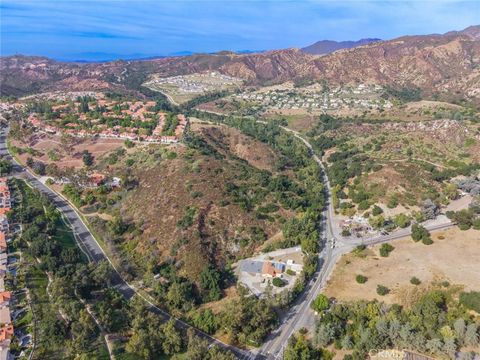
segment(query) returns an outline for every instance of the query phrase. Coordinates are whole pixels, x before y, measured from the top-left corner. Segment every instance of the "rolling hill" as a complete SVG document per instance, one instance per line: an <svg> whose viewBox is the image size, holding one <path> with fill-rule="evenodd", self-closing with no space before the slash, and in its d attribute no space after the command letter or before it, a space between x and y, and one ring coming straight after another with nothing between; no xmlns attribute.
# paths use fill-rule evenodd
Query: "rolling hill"
<svg viewBox="0 0 480 360"><path fill-rule="evenodd" d="M0 65L1 94L18 96L40 91L109 89L119 91L139 91L142 83L153 73L163 76L178 75L212 70L243 79L250 85L264 85L294 80L326 80L329 84L374 83L399 89L419 88L426 97L433 96L446 100L463 99L480 103L480 26L473 26L464 30L438 35L407 36L387 41L375 42L357 48L339 50L322 56L308 54L298 49L285 49L252 54L239 54L224 52L217 54L198 54L190 56L154 59L139 61L120 61L101 63L64 63L41 57L10 56L1 58Z"/></svg>

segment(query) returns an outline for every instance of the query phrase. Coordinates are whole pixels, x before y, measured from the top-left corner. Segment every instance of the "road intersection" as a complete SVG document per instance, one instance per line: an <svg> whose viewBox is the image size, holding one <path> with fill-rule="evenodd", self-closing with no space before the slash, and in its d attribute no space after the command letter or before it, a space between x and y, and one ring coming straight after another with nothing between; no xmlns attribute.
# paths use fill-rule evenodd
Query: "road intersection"
<svg viewBox="0 0 480 360"><path fill-rule="evenodd" d="M327 204L322 214L321 233L320 241L323 249L319 254L319 269L307 285L304 291L294 302L289 310L281 316L280 326L270 335L260 349L252 351L245 350L226 344L178 319L174 318L178 327L184 329L193 328L199 336L206 339L210 342L232 352L238 359L277 359L282 358L283 352L290 336L302 328L313 328L315 321L315 314L310 307L311 303L324 287L338 259L344 254L351 251L357 246L361 244L368 246L393 240L408 236L411 232L410 228L401 229L393 233L366 239L343 239L339 234L339 230L333 225L334 213L333 204L331 200L331 188L324 164L315 153L310 143L297 132L286 127L282 127L283 130L291 133L305 144L313 158L321 168ZM0 156L7 158L13 163L13 176L23 179L31 186L37 189L48 197L60 211L71 226L79 246L88 257L90 261L97 262L107 260L115 270L112 283L125 298L129 299L135 296L139 296L147 302L151 310L167 320L173 318L169 314L152 303L124 280L85 223L80 215L68 200L42 183L37 177L26 169L11 156L6 145L6 136L8 129L0 134ZM449 228L453 224L445 217L440 220L424 225L429 231ZM335 246L331 246L332 239L336 239Z"/></svg>

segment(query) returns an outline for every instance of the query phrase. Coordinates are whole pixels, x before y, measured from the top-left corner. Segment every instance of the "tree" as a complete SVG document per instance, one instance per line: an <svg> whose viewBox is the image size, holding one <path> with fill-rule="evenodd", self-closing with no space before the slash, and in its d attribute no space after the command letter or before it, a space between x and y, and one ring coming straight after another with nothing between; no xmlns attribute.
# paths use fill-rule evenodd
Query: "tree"
<svg viewBox="0 0 480 360"><path fill-rule="evenodd" d="M195 314L192 320L194 326L207 333L212 334L215 332L218 327L217 319L211 309L205 309L200 311Z"/></svg>
<svg viewBox="0 0 480 360"><path fill-rule="evenodd" d="M329 324L323 324L321 323L316 329L316 331L314 337L314 343L319 347L324 347L328 345L333 341L334 337L334 331L333 327Z"/></svg>
<svg viewBox="0 0 480 360"><path fill-rule="evenodd" d="M203 270L200 275L200 287L202 294L203 301L207 302L219 300L221 298L222 294L220 287L221 274L217 271L218 270L209 263Z"/></svg>
<svg viewBox="0 0 480 360"><path fill-rule="evenodd" d="M93 155L87 150L84 150L82 154L82 158L84 165L88 167L89 166L93 165L94 159Z"/></svg>
<svg viewBox="0 0 480 360"><path fill-rule="evenodd" d="M45 175L45 168L46 168L44 163L40 161L35 161L32 166L32 170L37 174L41 176Z"/></svg>
<svg viewBox="0 0 480 360"><path fill-rule="evenodd" d="M98 286L103 286L110 287L111 285L112 279L114 272L114 271L111 265L108 261L104 260L98 263L95 268L93 272L92 277L95 282Z"/></svg>
<svg viewBox="0 0 480 360"><path fill-rule="evenodd" d="M444 340L443 350L451 359L455 359L455 355L457 348L454 338L448 338Z"/></svg>
<svg viewBox="0 0 480 360"><path fill-rule="evenodd" d="M462 318L458 318L454 323L454 328L456 335L457 338L460 344L462 344L464 340L466 329L466 324L464 319Z"/></svg>
<svg viewBox="0 0 480 360"><path fill-rule="evenodd" d="M422 242L429 241L426 239L430 239L430 235L427 229L421 225L417 224L413 224L412 227L412 233L411 235L413 240L417 242L421 240Z"/></svg>
<svg viewBox="0 0 480 360"><path fill-rule="evenodd" d="M284 360L315 360L319 358L319 354L313 347L309 341L302 334L298 334L290 337L290 338L284 352L283 357Z"/></svg>
<svg viewBox="0 0 480 360"><path fill-rule="evenodd" d="M450 183L445 186L444 191L443 191L445 196L450 200L454 200L458 198L458 189L457 185L453 184L454 183Z"/></svg>
<svg viewBox="0 0 480 360"><path fill-rule="evenodd" d="M208 346L209 346L208 342L195 335L193 330L189 328L187 331L188 337L188 343L186 355L186 359L197 360L201 360L208 359Z"/></svg>
<svg viewBox="0 0 480 360"><path fill-rule="evenodd" d="M395 248L391 245L388 243L383 243L380 248L379 253L380 251L380 256L384 257L388 257L391 251L393 251Z"/></svg>
<svg viewBox="0 0 480 360"><path fill-rule="evenodd" d="M411 222L410 218L405 214L403 213L399 213L401 214L396 215L394 219L394 224L401 228L405 228L409 226Z"/></svg>
<svg viewBox="0 0 480 360"><path fill-rule="evenodd" d="M426 342L426 347L429 352L435 354L437 354L442 351L441 350L443 346L441 339L437 338L432 338Z"/></svg>
<svg viewBox="0 0 480 360"><path fill-rule="evenodd" d="M480 342L478 331L478 327L476 324L472 323L467 326L465 332L464 341L467 346L477 346Z"/></svg>
<svg viewBox="0 0 480 360"><path fill-rule="evenodd" d="M329 298L322 294L320 294L312 301L311 306L311 308L315 311L319 313L329 308Z"/></svg>
<svg viewBox="0 0 480 360"><path fill-rule="evenodd" d="M372 217L369 219L369 223L374 229L378 229L382 228L385 224L385 219L383 215L377 215L379 216Z"/></svg>
<svg viewBox="0 0 480 360"><path fill-rule="evenodd" d="M8 175L11 171L12 167L12 165L9 160L1 159L0 162L0 176Z"/></svg>
<svg viewBox="0 0 480 360"><path fill-rule="evenodd" d="M160 317L149 312L144 311L140 311L133 320L132 325L132 335L126 345L126 352L133 353L145 360L152 360L163 353L163 346L164 336L162 331L163 327Z"/></svg>
<svg viewBox="0 0 480 360"><path fill-rule="evenodd" d="M179 333L175 327L175 320L171 319L165 324L161 327L164 337L163 341L162 348L165 354L170 355L180 352L182 345L182 341L181 337Z"/></svg>
<svg viewBox="0 0 480 360"><path fill-rule="evenodd" d="M421 209L421 211L426 220L433 219L437 216L439 209L437 205L430 199L426 199L422 204Z"/></svg>
<svg viewBox="0 0 480 360"><path fill-rule="evenodd" d="M167 302L170 308L178 310L187 310L192 307L191 300L191 284L184 282L174 281L170 286L167 292L166 297Z"/></svg>

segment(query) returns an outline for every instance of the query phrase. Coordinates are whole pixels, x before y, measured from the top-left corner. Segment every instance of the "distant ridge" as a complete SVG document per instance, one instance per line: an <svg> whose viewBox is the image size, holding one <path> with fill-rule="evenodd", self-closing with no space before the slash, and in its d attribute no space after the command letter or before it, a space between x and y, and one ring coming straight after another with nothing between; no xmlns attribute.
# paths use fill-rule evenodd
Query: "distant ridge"
<svg viewBox="0 0 480 360"><path fill-rule="evenodd" d="M337 50L353 48L359 46L364 45L375 42L381 41L381 39L373 38L364 38L366 39L361 39L357 41L343 41L339 42L330 40L322 40L301 49L301 51L308 54L317 55L321 55L328 54Z"/></svg>

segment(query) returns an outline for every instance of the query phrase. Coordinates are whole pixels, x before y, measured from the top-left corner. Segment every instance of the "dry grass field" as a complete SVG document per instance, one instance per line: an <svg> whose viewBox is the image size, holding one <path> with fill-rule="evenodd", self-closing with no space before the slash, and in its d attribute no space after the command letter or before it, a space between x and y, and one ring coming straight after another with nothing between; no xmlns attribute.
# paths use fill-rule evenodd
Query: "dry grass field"
<svg viewBox="0 0 480 360"><path fill-rule="evenodd" d="M95 138L87 139L73 138L68 150L62 142L59 136L51 136L44 135L40 136L34 136L27 142L20 142L12 139L12 145L22 148L30 147L37 152L32 158L39 160L47 164L54 163L60 168L68 168L66 167L80 168L84 166L82 159L82 151L87 150L97 159L103 155L116 149L123 146L124 141L120 139L105 139ZM24 153L17 156L25 163L30 154ZM50 154L54 154L58 159L54 160Z"/></svg>
<svg viewBox="0 0 480 360"><path fill-rule="evenodd" d="M404 303L404 299L418 286L410 284L410 279L415 276L423 283L418 287L425 287L448 280L449 284L462 286L466 290L480 290L480 232L475 230L461 231L457 228L432 233L433 244L429 246L413 242L410 237L390 242L395 248L388 257L380 257L379 252L380 245L364 251L362 255L357 255L352 253L344 255L338 263L325 289L327 295L341 300L378 299L390 303ZM380 296L375 292L378 284L386 286L391 290L387 296ZM355 279L357 274L361 274L369 278L365 284L358 284Z"/></svg>

